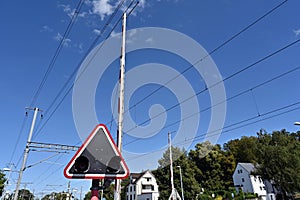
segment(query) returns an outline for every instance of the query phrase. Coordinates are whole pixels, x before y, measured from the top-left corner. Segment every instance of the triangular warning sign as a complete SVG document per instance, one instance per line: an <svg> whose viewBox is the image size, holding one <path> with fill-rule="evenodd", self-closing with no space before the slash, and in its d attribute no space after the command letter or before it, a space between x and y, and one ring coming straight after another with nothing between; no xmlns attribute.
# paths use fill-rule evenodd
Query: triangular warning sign
<svg viewBox="0 0 300 200"><path fill-rule="evenodd" d="M121 154L113 140L108 130L104 124L98 124L86 140L73 157L64 170L64 174L66 178L99 179L107 178L122 179L129 177L129 170Z"/></svg>

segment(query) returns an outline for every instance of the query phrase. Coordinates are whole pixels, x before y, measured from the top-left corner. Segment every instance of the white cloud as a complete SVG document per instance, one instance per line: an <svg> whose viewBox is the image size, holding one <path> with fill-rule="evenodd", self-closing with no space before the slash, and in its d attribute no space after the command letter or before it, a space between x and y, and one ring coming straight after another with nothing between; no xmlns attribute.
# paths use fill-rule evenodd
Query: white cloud
<svg viewBox="0 0 300 200"><path fill-rule="evenodd" d="M66 38L65 40L64 38L63 45L63 46L68 47L70 45L71 41L71 39ZM60 42L63 38L63 36L59 33L58 32L56 36L54 36L54 38L55 40Z"/></svg>
<svg viewBox="0 0 300 200"><path fill-rule="evenodd" d="M96 14L100 16L102 21L106 16L107 16L113 13L114 7L110 2L110 0L96 0L92 2L93 9L92 10L93 14Z"/></svg>
<svg viewBox="0 0 300 200"><path fill-rule="evenodd" d="M101 34L101 30L97 29L94 29L93 32L94 33L97 35L100 35Z"/></svg>
<svg viewBox="0 0 300 200"><path fill-rule="evenodd" d="M296 30L294 30L294 34L295 32L296 37L300 35L300 29Z"/></svg>
<svg viewBox="0 0 300 200"><path fill-rule="evenodd" d="M40 31L43 32L53 32L53 29L46 25L44 25Z"/></svg>
<svg viewBox="0 0 300 200"><path fill-rule="evenodd" d="M58 5L58 6L64 9L62 10L71 18L72 18L74 14L76 9L72 9L70 5L67 5L62 4ZM78 15L78 17L80 17L84 18L88 13L86 12L80 12Z"/></svg>

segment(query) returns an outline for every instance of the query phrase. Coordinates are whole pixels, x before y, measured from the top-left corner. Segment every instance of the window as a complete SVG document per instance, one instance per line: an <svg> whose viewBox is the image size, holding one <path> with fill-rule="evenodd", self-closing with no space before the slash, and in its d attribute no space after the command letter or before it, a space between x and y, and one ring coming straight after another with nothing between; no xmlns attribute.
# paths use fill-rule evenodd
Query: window
<svg viewBox="0 0 300 200"><path fill-rule="evenodd" d="M146 189L146 185L142 185L142 189Z"/></svg>
<svg viewBox="0 0 300 200"><path fill-rule="evenodd" d="M151 190L154 191L154 185L151 185Z"/></svg>
<svg viewBox="0 0 300 200"><path fill-rule="evenodd" d="M244 178L242 178L242 182L245 182Z"/></svg>
<svg viewBox="0 0 300 200"><path fill-rule="evenodd" d="M147 182L151 181L151 177L145 177L145 178Z"/></svg>
<svg viewBox="0 0 300 200"><path fill-rule="evenodd" d="M132 192L132 186L130 186L130 192Z"/></svg>

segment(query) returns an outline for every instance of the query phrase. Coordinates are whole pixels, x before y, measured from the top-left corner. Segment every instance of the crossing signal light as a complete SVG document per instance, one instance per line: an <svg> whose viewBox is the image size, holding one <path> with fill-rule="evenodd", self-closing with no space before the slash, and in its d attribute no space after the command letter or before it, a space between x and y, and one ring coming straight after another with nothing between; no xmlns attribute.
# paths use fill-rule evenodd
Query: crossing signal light
<svg viewBox="0 0 300 200"><path fill-rule="evenodd" d="M87 157L83 156L79 156L75 161L74 167L76 172L81 173L87 172L89 168L90 165L89 160Z"/></svg>
<svg viewBox="0 0 300 200"><path fill-rule="evenodd" d="M64 170L65 177L70 178L96 179L100 179L104 178L109 179L123 179L129 177L129 171L127 166L105 125L99 124L91 133L86 140L73 157Z"/></svg>

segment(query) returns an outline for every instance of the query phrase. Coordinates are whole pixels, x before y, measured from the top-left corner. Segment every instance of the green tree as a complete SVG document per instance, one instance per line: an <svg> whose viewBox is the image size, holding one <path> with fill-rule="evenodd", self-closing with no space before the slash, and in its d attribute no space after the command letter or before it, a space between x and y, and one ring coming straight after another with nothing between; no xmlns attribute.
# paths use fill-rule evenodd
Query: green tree
<svg viewBox="0 0 300 200"><path fill-rule="evenodd" d="M207 142L197 144L195 150L190 150L189 155L190 159L195 162L196 165L202 173L200 177L197 179L202 187L206 190L215 191L227 189L233 185L232 180L232 175L236 165L235 160L233 156L230 152L226 152L221 149L220 145L213 145Z"/></svg>
<svg viewBox="0 0 300 200"><path fill-rule="evenodd" d="M18 200L33 200L34 198L33 192L32 194L29 190L25 189L20 189L22 190L19 190L18 196Z"/></svg>
<svg viewBox="0 0 300 200"><path fill-rule="evenodd" d="M0 171L0 196L2 196L4 188L6 181L5 174Z"/></svg>
<svg viewBox="0 0 300 200"><path fill-rule="evenodd" d="M188 159L187 154L185 150L181 150L176 147L172 147L172 158L177 157L173 161L173 174L174 186L181 196L181 190L180 175L179 166L181 167L184 193L185 199L195 199L196 195L200 192L200 186L197 181L196 178L201 172L197 167L192 161ZM160 195L160 199L168 199L171 193L170 168L169 155L169 148L163 155L163 156L159 161L159 166L157 170L153 171L158 183L159 187Z"/></svg>
<svg viewBox="0 0 300 200"><path fill-rule="evenodd" d="M113 200L114 198L114 181L112 181L112 183L108 186L110 187L108 187L103 190L103 197L107 200ZM124 180L122 180L121 185L122 190L121 193L121 199L126 199L126 194L125 187L129 182L129 178L128 178ZM90 200L91 198L91 191L90 191L85 194L84 200ZM102 191L100 190L99 189L99 194L98 194L100 198Z"/></svg>
<svg viewBox="0 0 300 200"><path fill-rule="evenodd" d="M290 194L294 192L299 191L300 185L300 149L299 134L291 134L285 130L280 131L274 131L271 135L261 130L258 134L258 144L257 153L259 160L259 164L257 167L257 174L261 175L263 179L265 179L273 181L276 187L282 194L282 199L288 199L287 194Z"/></svg>
<svg viewBox="0 0 300 200"><path fill-rule="evenodd" d="M250 137L243 136L241 139L237 139L229 141L229 142L224 144L224 150L230 152L234 157L236 161L236 163L241 162L257 163L257 157L256 153L257 149L257 144L258 140L257 137L252 136Z"/></svg>

